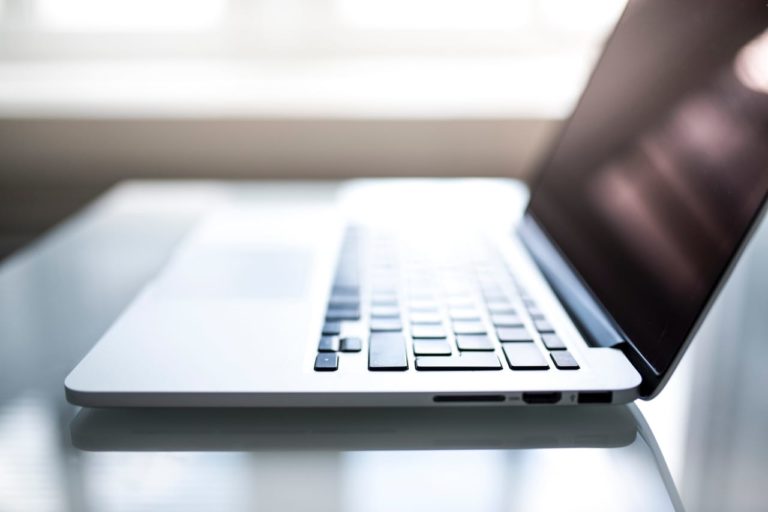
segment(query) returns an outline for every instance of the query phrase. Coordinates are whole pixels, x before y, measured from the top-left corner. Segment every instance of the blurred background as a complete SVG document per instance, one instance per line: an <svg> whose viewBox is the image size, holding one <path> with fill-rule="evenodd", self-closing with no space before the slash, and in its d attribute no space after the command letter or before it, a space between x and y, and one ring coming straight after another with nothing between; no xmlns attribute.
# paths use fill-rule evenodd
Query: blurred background
<svg viewBox="0 0 768 512"><path fill-rule="evenodd" d="M601 46L621 12L623 0L227 0L0 0L0 258L6 256L119 180L135 178L298 178L325 179L364 176L507 176L526 179L541 152L578 97Z"/></svg>

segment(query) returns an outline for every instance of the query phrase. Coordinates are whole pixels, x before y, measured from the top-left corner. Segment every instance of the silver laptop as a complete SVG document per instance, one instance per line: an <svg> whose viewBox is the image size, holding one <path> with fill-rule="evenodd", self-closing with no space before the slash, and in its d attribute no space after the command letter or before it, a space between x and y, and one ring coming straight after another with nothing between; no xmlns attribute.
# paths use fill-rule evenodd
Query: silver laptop
<svg viewBox="0 0 768 512"><path fill-rule="evenodd" d="M657 395L675 367L759 219L768 193L768 10L762 0L736 2L647 0L630 3L608 44L577 107L541 167L529 197L505 182L483 181L354 182L341 186L263 186L237 194L210 214L183 241L172 258L65 380L67 397L73 403L90 406L409 406L619 403Z"/></svg>

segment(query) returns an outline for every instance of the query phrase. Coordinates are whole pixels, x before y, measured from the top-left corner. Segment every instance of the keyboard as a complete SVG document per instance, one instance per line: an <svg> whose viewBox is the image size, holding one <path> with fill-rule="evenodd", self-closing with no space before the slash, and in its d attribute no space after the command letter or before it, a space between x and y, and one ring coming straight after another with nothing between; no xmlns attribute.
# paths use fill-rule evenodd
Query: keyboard
<svg viewBox="0 0 768 512"><path fill-rule="evenodd" d="M367 351L368 370L373 371L575 371L579 365L547 318L491 245L480 237L447 232L439 234L414 232L406 235L354 226L346 229L327 305L325 320L318 342L314 369L319 372L337 371L344 366L345 354ZM343 335L353 323L355 332L368 332L366 337Z"/></svg>

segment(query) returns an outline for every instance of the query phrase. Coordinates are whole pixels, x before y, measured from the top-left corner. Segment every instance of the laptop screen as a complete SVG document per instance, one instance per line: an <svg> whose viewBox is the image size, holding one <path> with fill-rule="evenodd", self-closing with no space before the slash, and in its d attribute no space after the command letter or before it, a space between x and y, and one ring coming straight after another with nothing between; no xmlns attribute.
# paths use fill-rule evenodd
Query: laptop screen
<svg viewBox="0 0 768 512"><path fill-rule="evenodd" d="M768 6L764 0L641 0L630 3L607 46L579 103L542 168L534 186L529 211L634 346L660 374L667 370L691 331L761 209L768 189Z"/></svg>

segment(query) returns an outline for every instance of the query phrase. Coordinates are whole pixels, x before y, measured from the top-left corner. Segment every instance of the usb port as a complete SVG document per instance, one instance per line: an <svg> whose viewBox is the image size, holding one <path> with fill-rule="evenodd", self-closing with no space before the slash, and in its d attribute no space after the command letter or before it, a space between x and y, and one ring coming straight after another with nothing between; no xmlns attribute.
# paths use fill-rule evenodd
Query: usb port
<svg viewBox="0 0 768 512"><path fill-rule="evenodd" d="M578 403L583 404L608 404L612 403L612 392L608 391L604 392L580 392L578 395Z"/></svg>

